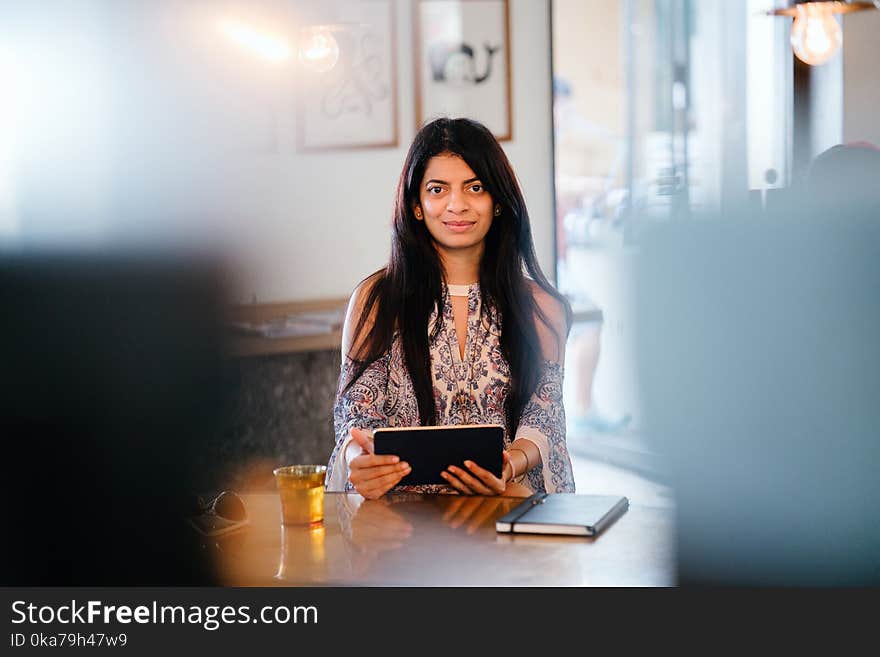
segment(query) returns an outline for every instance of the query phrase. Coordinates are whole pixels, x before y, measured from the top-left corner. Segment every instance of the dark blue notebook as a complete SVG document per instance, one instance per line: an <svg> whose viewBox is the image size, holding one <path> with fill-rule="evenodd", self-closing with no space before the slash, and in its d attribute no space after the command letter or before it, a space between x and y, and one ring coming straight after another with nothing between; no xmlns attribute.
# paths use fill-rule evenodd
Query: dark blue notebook
<svg viewBox="0 0 880 657"><path fill-rule="evenodd" d="M530 497L496 521L496 531L504 533L558 534L589 536L596 536L627 511L629 504L627 497L595 495L538 493Z"/></svg>

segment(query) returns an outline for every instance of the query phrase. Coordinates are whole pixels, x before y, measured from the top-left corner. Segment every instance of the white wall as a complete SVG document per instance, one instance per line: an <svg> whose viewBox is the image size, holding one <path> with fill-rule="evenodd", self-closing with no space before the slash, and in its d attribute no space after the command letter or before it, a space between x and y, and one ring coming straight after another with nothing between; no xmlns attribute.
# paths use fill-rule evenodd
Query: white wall
<svg viewBox="0 0 880 657"><path fill-rule="evenodd" d="M868 141L880 147L880 123L877 118L880 113L880 72L877 67L880 56L880 11L872 10L852 14L844 16L843 74L844 81L843 136L845 142L856 141Z"/></svg>
<svg viewBox="0 0 880 657"><path fill-rule="evenodd" d="M75 12L65 3L12 3L0 9L0 21L16 39L0 61L21 63L37 77L20 76L12 97L26 98L18 107L32 109L29 123L16 123L19 144L55 144L0 161L0 242L142 243L169 238L189 246L223 245L236 272L237 300L262 302L348 295L357 282L385 263L389 250L389 222L396 182L415 129L412 51L412 1L395 0L397 36L398 147L303 153L296 148L294 60L276 63L259 58L219 35L215 25L224 15L262 22L279 37L295 41L295 24L309 4L306 0L156 0L124 4L113 0L82 0ZM503 144L518 174L532 217L537 250L543 270L552 278L554 270L551 152L551 106L548 0L510 0L513 139ZM33 52L46 61L67 65L34 67ZM78 39L57 39L67 25ZM89 162L103 174L87 176ZM79 43L94 44L85 53Z"/></svg>

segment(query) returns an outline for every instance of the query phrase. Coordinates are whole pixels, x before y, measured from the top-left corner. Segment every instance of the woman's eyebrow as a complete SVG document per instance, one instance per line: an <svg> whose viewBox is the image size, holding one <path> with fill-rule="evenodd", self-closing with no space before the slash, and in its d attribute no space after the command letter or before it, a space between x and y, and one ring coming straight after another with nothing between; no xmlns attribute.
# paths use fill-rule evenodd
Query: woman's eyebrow
<svg viewBox="0 0 880 657"><path fill-rule="evenodd" d="M450 184L446 181L438 179L431 179L426 181L425 185L432 183L436 183L446 185ZM479 177L473 177L462 182L462 184L467 184L481 180Z"/></svg>

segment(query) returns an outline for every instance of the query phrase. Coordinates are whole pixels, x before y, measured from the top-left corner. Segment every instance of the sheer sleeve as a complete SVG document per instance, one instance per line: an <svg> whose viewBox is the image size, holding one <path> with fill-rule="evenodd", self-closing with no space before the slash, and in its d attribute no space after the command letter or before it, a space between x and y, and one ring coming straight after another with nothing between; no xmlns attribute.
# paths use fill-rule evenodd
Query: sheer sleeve
<svg viewBox="0 0 880 657"><path fill-rule="evenodd" d="M348 479L348 466L346 451L352 439L350 434L351 428L373 429L388 426L384 405L389 375L387 356L372 363L361 375L356 382L345 390L357 367L356 362L344 356L333 412L335 440L335 445L328 463L325 487L328 491L349 491L354 490Z"/></svg>
<svg viewBox="0 0 880 657"><path fill-rule="evenodd" d="M528 474L528 484L534 492L560 493L574 493L575 487L572 466L566 443L566 426L562 395L563 370L559 363L544 360L536 389L524 408L516 434L516 439L528 439L537 445L542 457L542 466L533 468Z"/></svg>

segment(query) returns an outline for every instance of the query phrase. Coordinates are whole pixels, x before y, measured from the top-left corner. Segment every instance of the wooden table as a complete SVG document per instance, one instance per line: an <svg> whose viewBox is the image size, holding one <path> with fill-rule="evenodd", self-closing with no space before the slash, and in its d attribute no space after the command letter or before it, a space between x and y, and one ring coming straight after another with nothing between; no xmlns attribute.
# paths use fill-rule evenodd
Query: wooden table
<svg viewBox="0 0 880 657"><path fill-rule="evenodd" d="M299 586L306 585L411 586L674 586L673 510L632 505L627 513L598 538L497 534L493 522L519 502L519 498L470 497L451 495L390 494L378 500L365 500L357 494L329 493L325 494L325 520L319 527L283 527L280 523L280 500L274 492L242 495L249 512L250 527L222 539L214 551L218 581L227 586Z"/></svg>

